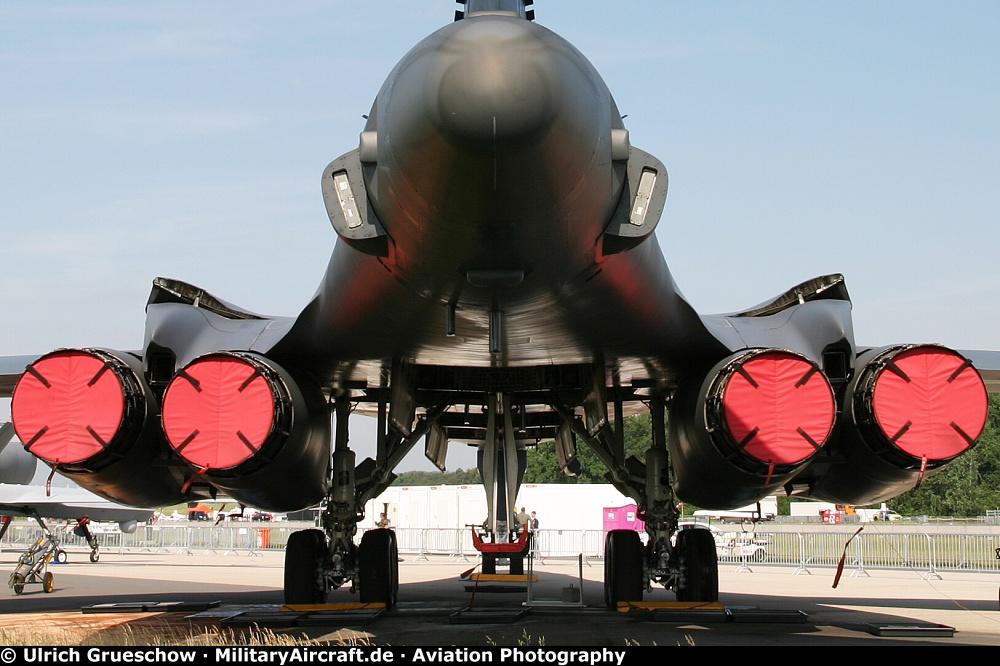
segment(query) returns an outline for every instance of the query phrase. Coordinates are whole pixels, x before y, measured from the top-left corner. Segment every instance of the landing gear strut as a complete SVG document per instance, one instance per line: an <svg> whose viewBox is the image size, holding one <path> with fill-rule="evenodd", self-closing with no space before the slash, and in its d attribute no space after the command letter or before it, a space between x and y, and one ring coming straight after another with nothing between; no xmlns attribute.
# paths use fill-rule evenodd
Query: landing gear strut
<svg viewBox="0 0 1000 666"><path fill-rule="evenodd" d="M421 428L415 428L406 438L396 432L388 445L386 433L380 427L379 462L367 460L356 468L354 454L348 447L348 419L350 404L346 399L335 401L336 424L330 486L321 520L323 529L305 530L291 534L286 548L284 586L286 604L313 604L325 602L329 592L351 583L363 603L381 603L390 608L397 603L399 582L398 567L398 548L395 531L388 529L376 529L365 532L358 546L354 542L358 523L364 516L363 508L366 501L382 492L395 478L389 471L426 432L426 427L443 409L424 416ZM362 480L356 480L356 474L363 476Z"/></svg>
<svg viewBox="0 0 1000 666"><path fill-rule="evenodd" d="M643 462L631 457L625 461L623 432L618 426L623 420L622 400L618 395L611 400L615 406L614 428L609 418L602 374L595 373L592 391L584 401L586 420L582 423L574 412L557 403L551 405L563 418L565 427L586 443L609 469L608 478L618 490L636 501L648 538L645 547L637 531L615 530L608 533L605 543L605 602L612 609L622 602L639 602L653 582L674 591L679 601L718 601L718 564L714 541L709 530L678 530L679 517L672 488L669 455L666 444L665 399L663 395L654 396L649 405L653 439Z"/></svg>

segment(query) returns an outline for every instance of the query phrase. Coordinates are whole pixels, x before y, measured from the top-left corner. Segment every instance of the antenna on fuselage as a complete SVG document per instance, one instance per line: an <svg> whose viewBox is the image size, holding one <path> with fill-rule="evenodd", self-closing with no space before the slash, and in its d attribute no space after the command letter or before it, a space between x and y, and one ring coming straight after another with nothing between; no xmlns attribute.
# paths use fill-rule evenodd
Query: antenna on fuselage
<svg viewBox="0 0 1000 666"><path fill-rule="evenodd" d="M514 12L520 17L530 21L534 21L534 10L528 8L533 6L534 0L455 0L462 8L455 10L455 21L461 20L478 12Z"/></svg>

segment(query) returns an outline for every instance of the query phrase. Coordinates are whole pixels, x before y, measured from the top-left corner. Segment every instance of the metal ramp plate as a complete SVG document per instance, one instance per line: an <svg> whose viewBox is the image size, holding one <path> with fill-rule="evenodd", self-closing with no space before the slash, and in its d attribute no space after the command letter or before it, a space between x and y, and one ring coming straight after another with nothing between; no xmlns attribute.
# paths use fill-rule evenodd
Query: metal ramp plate
<svg viewBox="0 0 1000 666"><path fill-rule="evenodd" d="M720 603L690 602L619 602L616 610L620 613L643 614L658 622L666 622L686 624L693 623L723 623L728 621L724 606Z"/></svg>
<svg viewBox="0 0 1000 666"><path fill-rule="evenodd" d="M955 632L953 627L938 624L914 622L915 623L867 623L867 632L877 636L890 637L953 637Z"/></svg>
<svg viewBox="0 0 1000 666"><path fill-rule="evenodd" d="M529 612L529 609L484 608L482 609L466 608L449 615L449 624L489 624L512 623L520 619Z"/></svg>
<svg viewBox="0 0 1000 666"><path fill-rule="evenodd" d="M186 602L182 601L170 602L143 601L138 602L124 602L97 604L81 607L81 613L113 613L166 612L199 612L218 607L221 603L220 601L202 602Z"/></svg>
<svg viewBox="0 0 1000 666"><path fill-rule="evenodd" d="M476 582L489 582L512 583L527 583L529 579L528 574L487 574L477 573L469 576L469 580ZM531 575L531 582L537 582L539 578L535 575Z"/></svg>
<svg viewBox="0 0 1000 666"><path fill-rule="evenodd" d="M526 593L527 587L523 586L505 585L482 585L478 586L465 586L464 590L467 592L480 594L481 593Z"/></svg>
<svg viewBox="0 0 1000 666"><path fill-rule="evenodd" d="M344 626L359 626L369 624L386 612L385 603L346 603L344 604L314 604L288 605L272 610L265 609L249 610L233 614L220 620L221 624L231 626L289 627L339 625Z"/></svg>
<svg viewBox="0 0 1000 666"><path fill-rule="evenodd" d="M801 611L792 610L788 611L765 610L753 608L727 608L726 613L730 621L740 623L752 623L799 624L808 622L808 615Z"/></svg>
<svg viewBox="0 0 1000 666"><path fill-rule="evenodd" d="M537 576L525 574L487 574L477 573L469 576L467 580L473 581L476 585L465 585L464 591L472 593L527 593L527 584L537 582Z"/></svg>
<svg viewBox="0 0 1000 666"><path fill-rule="evenodd" d="M634 612L648 612L677 610L678 611L697 611L701 610L712 611L725 611L725 606L719 602L631 602L619 601L616 610L623 613Z"/></svg>
<svg viewBox="0 0 1000 666"><path fill-rule="evenodd" d="M746 607L726 607L718 602L707 603L699 602L619 602L617 610L621 612L650 614L654 620L663 622L684 623L732 622L737 623L807 623L808 615L801 611L772 611Z"/></svg>
<svg viewBox="0 0 1000 666"><path fill-rule="evenodd" d="M224 626L237 627L282 628L297 627L297 621L305 614L286 611L272 612L238 613L228 617L220 619L219 623Z"/></svg>
<svg viewBox="0 0 1000 666"><path fill-rule="evenodd" d="M381 603L339 603L307 604L288 604L281 606L281 611L304 612L302 613L315 612L342 612L372 610L384 610L386 605Z"/></svg>

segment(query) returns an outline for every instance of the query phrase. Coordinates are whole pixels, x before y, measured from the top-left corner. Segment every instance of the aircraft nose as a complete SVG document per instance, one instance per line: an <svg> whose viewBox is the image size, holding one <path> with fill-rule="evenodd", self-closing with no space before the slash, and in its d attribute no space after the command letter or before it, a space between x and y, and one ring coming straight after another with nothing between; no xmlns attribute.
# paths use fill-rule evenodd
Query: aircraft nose
<svg viewBox="0 0 1000 666"><path fill-rule="evenodd" d="M440 76L436 94L430 99L432 116L436 116L440 130L454 142L488 143L507 144L511 142L531 141L551 126L557 115L553 97L561 86L561 73L553 54L531 31L524 29L530 25L523 21L492 21L470 20L466 29L456 33L439 56Z"/></svg>
<svg viewBox="0 0 1000 666"><path fill-rule="evenodd" d="M606 86L586 59L560 36L527 20L501 15L479 15L458 21L430 36L406 55L381 88L358 149L364 163L372 166L366 174L368 198L397 248L409 247L412 255L431 256L414 248L433 248L434 262L451 267L522 268L551 259L545 248L558 247L583 254L592 251L593 240L617 204L621 181L613 177L612 116L618 113Z"/></svg>
<svg viewBox="0 0 1000 666"><path fill-rule="evenodd" d="M429 156L449 161L475 155L493 158L516 155L520 158L554 132L590 154L607 129L607 105L601 114L596 103L600 96L581 57L543 28L525 20L499 16L485 16L458 21L406 57L388 91L380 98L378 111L380 162L384 139L398 165L424 162Z"/></svg>

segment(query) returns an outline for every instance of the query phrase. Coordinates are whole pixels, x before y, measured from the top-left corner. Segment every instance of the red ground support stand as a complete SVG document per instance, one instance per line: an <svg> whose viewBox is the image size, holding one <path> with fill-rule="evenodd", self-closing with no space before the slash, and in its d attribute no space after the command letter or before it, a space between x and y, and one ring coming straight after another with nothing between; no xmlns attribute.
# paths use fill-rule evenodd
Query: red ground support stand
<svg viewBox="0 0 1000 666"><path fill-rule="evenodd" d="M497 557L508 557L510 561L510 574L523 575L524 571L524 559L527 554L529 546L529 535L528 526L524 525L517 540L509 543L490 543L484 541L475 527L472 528L473 546L482 554L483 562L483 574L496 574Z"/></svg>

